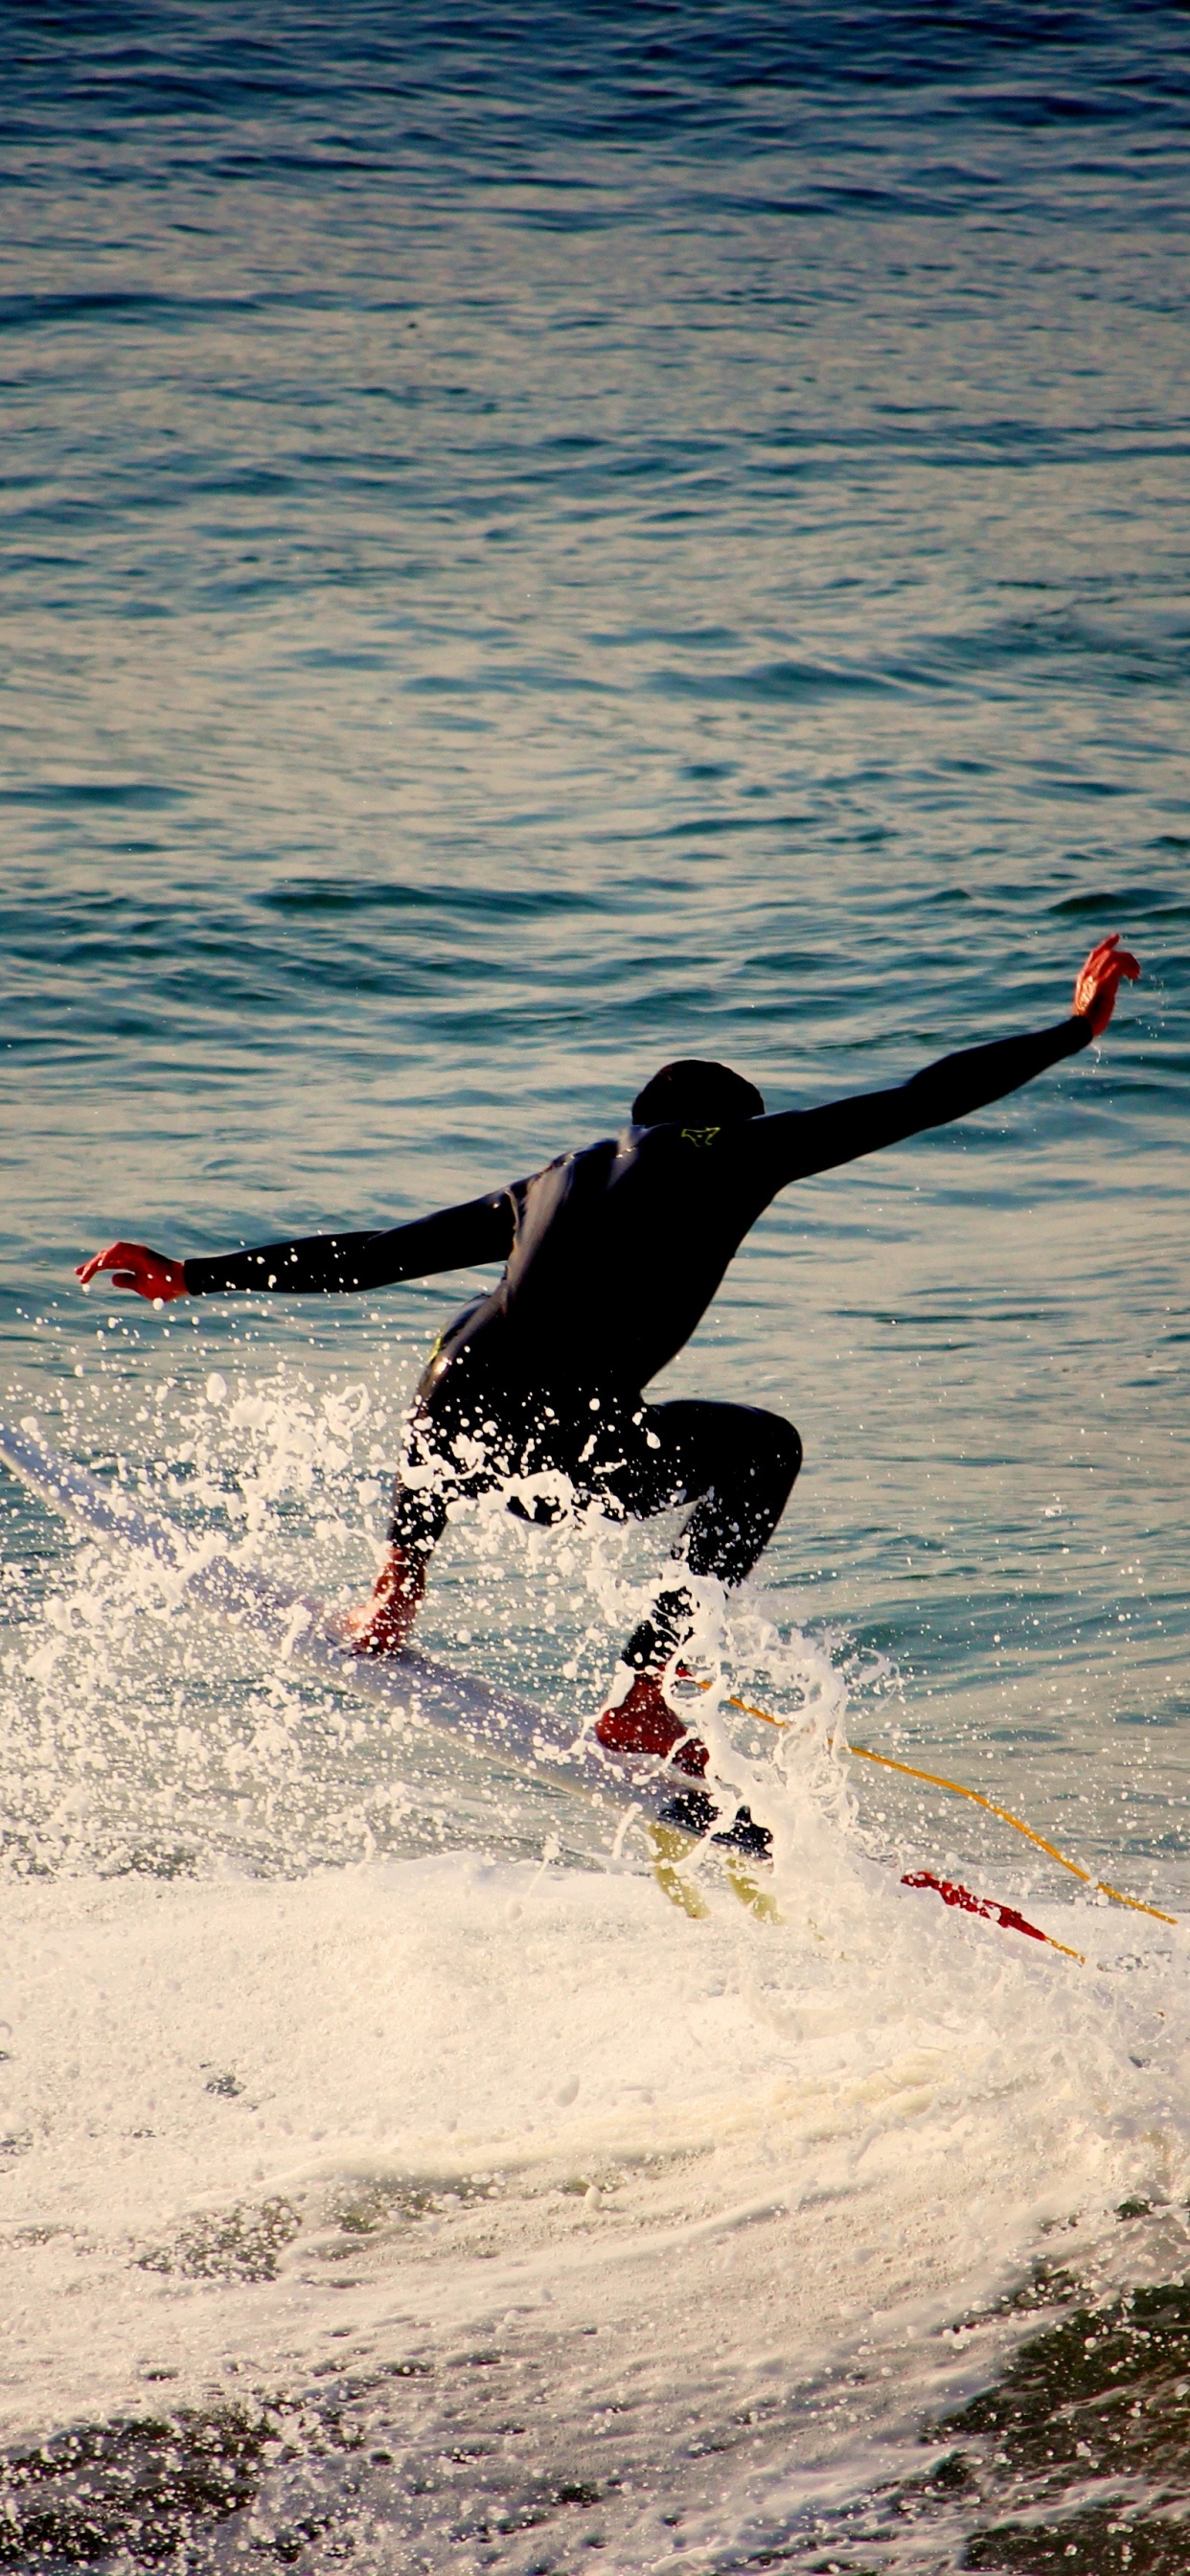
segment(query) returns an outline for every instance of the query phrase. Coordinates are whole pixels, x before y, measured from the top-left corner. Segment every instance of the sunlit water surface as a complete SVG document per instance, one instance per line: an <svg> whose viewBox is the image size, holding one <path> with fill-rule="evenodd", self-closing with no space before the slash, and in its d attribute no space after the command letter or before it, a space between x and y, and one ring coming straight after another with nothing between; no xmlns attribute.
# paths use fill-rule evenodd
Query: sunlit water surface
<svg viewBox="0 0 1190 2576"><path fill-rule="evenodd" d="M778 1843L771 1922L705 1865L698 1918L665 1902L644 1844L534 1783L493 1786L467 1749L386 1732L363 1702L271 1658L3 1488L4 1973L0 2121L10 2565L132 2561L508 2571L691 2567L1183 2569L1187 2562L1187 1683L1184 1125L1187 1088L1185 18L1176 8L404 10L240 7L11 10L3 116L5 966L4 1411L288 1583L346 1601L369 1578L401 1411L427 1346L470 1282L438 1279L362 1302L142 1308L73 1289L71 1264L115 1231L191 1251L457 1202L617 1124L642 1076L672 1054L722 1055L785 1105L896 1080L950 1047L1060 1018L1090 939L1118 927L1145 965L1104 1046L968 1125L800 1187L765 1217L663 1389L773 1405L799 1422L807 1464L782 1530L721 1639L730 1689L795 1719L754 1771ZM451 1529L424 1614L426 1644L582 1719L593 1712L668 1531L548 1534L486 1516ZM1180 1920L1120 1910L985 1809L851 1757L848 1741L969 1784L1099 1877ZM900 1885L924 1868L1018 1906L1084 1964Z"/></svg>

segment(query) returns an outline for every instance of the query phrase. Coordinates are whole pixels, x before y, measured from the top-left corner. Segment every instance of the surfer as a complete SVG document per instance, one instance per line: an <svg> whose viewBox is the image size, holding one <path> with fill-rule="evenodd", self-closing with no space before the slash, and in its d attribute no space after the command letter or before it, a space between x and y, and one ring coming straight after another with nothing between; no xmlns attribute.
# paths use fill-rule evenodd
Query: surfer
<svg viewBox="0 0 1190 2576"><path fill-rule="evenodd" d="M683 1059L661 1068L633 1101L630 1124L620 1135L558 1157L529 1179L395 1229L322 1235L183 1262L119 1241L78 1267L84 1287L100 1273L151 1301L245 1292L350 1293L468 1266L502 1263L502 1279L449 1324L430 1357L406 1425L385 1554L370 1598L347 1624L353 1649L364 1656L400 1653L424 1595L430 1557L457 1505L499 1490L513 1514L549 1524L576 1507L634 1519L693 1504L650 1612L623 1649L620 1698L603 1710L595 1731L607 1750L660 1755L694 1778L706 1769L707 1751L670 1707L664 1684L693 1628L696 1605L688 1580L712 1577L729 1590L745 1580L777 1526L802 1461L800 1435L785 1419L749 1406L695 1401L650 1402L642 1391L689 1340L746 1234L779 1191L795 1182L990 1105L1100 1036L1110 1020L1121 978L1136 979L1140 968L1115 935L1096 945L1076 979L1072 1016L1043 1031L977 1046L937 1061L899 1087L769 1116L752 1083L719 1063Z"/></svg>

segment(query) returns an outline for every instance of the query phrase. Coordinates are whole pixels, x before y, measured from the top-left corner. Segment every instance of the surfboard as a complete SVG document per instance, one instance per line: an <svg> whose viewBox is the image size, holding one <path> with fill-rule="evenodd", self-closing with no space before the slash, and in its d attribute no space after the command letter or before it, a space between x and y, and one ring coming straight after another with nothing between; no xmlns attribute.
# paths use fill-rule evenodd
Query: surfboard
<svg viewBox="0 0 1190 2576"><path fill-rule="evenodd" d="M340 1687L378 1702L392 1717L465 1743L504 1769L578 1792L589 1798L653 1818L683 1783L658 1761L606 1754L583 1719L560 1714L410 1647L397 1657L365 1658L348 1651L326 1607L239 1563L218 1534L191 1535L167 1515L144 1509L118 1481L107 1481L56 1452L32 1432L0 1425L0 1461L40 1499L98 1543L128 1549L151 1565L174 1600L192 1602L259 1640L279 1660L320 1674Z"/></svg>
<svg viewBox="0 0 1190 2576"><path fill-rule="evenodd" d="M657 1819L685 1782L662 1762L607 1754L584 1720L562 1715L410 1647L397 1658L360 1658L346 1648L326 1607L239 1563L218 1533L192 1535L167 1515L144 1509L119 1481L107 1481L54 1451L34 1432L0 1425L0 1462L41 1500L95 1541L127 1549L153 1567L168 1596L192 1602L259 1641L282 1664L294 1664L380 1704L396 1722L421 1728L467 1751L503 1777L575 1793L619 1822L612 1846L616 1854L634 1812L644 1825L654 1873L670 1901L696 1916L707 1910L701 1891L683 1874L682 1863L718 1820L729 1817L736 1800L722 1789L716 1815L695 1835ZM925 1871L906 1875L902 1885L935 1889L945 1900L1063 1951L1065 1946L1009 1908ZM734 1892L754 1913L775 1917L772 1895L756 1883L741 1853L724 1855ZM1155 1910L1106 1888L1120 1902L1147 1913Z"/></svg>

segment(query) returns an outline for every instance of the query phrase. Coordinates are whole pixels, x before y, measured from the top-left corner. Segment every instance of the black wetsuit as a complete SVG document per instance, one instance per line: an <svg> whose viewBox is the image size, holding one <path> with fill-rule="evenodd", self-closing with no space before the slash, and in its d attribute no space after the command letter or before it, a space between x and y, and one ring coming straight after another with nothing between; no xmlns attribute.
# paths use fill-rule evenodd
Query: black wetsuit
<svg viewBox="0 0 1190 2576"><path fill-rule="evenodd" d="M526 1181L391 1231L318 1236L184 1263L187 1291L360 1292L458 1267L503 1262L502 1280L448 1326L421 1381L396 1486L390 1536L405 1549L429 1553L446 1524L450 1503L500 1487L521 1516L551 1521L577 1501L636 1518L691 1499L697 1504L676 1552L693 1572L741 1582L774 1531L801 1460L799 1435L779 1417L736 1405L645 1402L642 1391L692 1335L742 1240L777 1193L792 1183L988 1105L1090 1042L1090 1021L1078 1015L1052 1029L951 1054L894 1089L714 1127L640 1126L557 1159ZM629 1658L644 1663L657 1651L653 1632Z"/></svg>

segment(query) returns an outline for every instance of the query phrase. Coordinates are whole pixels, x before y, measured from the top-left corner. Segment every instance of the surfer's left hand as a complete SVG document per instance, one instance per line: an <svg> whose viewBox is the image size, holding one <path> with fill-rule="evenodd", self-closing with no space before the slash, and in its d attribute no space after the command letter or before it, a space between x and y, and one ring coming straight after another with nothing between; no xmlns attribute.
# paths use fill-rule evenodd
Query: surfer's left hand
<svg viewBox="0 0 1190 2576"><path fill-rule="evenodd" d="M1099 942L1089 955L1076 980L1074 999L1074 1013L1089 1018L1093 1037L1099 1037L1111 1019L1121 979L1138 980L1140 973L1139 963L1131 953L1120 948L1118 932Z"/></svg>
<svg viewBox="0 0 1190 2576"><path fill-rule="evenodd" d="M113 1286L130 1290L153 1303L166 1303L187 1294L184 1265L141 1245L118 1241L76 1268L76 1275L85 1289L100 1272L112 1272Z"/></svg>

